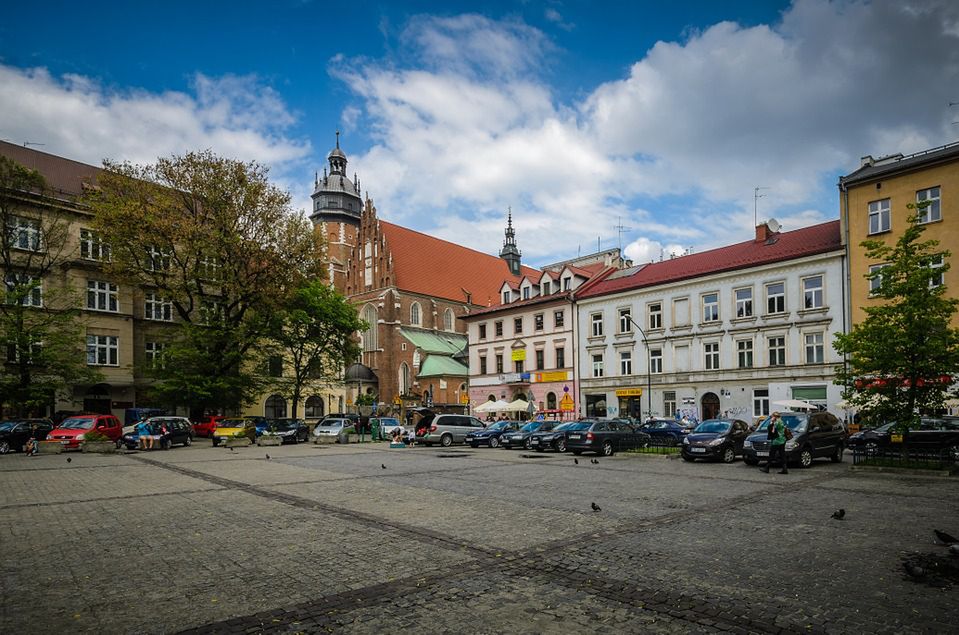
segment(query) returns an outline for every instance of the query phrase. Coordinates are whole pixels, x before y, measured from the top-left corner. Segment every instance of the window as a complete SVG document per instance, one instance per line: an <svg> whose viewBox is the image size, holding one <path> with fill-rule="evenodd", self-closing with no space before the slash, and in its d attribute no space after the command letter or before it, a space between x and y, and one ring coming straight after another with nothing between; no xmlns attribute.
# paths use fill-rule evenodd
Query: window
<svg viewBox="0 0 959 635"><path fill-rule="evenodd" d="M118 312L118 289L117 285L108 282L92 280L87 280L87 301L86 308L101 311Z"/></svg>
<svg viewBox="0 0 959 635"><path fill-rule="evenodd" d="M606 395L592 395L588 394L585 395L586 407L586 416L597 417L606 417L607 415ZM597 423L596 426L599 427L603 423Z"/></svg>
<svg viewBox="0 0 959 635"><path fill-rule="evenodd" d="M87 335L87 365L118 366L118 336L96 335Z"/></svg>
<svg viewBox="0 0 959 635"><path fill-rule="evenodd" d="M674 326L688 326L690 323L690 314L688 298L681 298L673 301L673 322Z"/></svg>
<svg viewBox="0 0 959 635"><path fill-rule="evenodd" d="M531 295L531 287L529 286L524 286L522 289L522 299L526 300L530 299Z"/></svg>
<svg viewBox="0 0 959 635"><path fill-rule="evenodd" d="M596 337L603 336L603 317L601 313L596 313L591 316L591 329L592 336Z"/></svg>
<svg viewBox="0 0 959 635"><path fill-rule="evenodd" d="M753 415L757 417L760 416L767 416L770 414L769 389L753 389Z"/></svg>
<svg viewBox="0 0 959 635"><path fill-rule="evenodd" d="M510 297L511 295L509 291L503 291L502 294L502 304L508 304L510 301Z"/></svg>
<svg viewBox="0 0 959 635"><path fill-rule="evenodd" d="M822 308L823 304L823 275L802 278L803 296L804 294L803 305L805 309L813 309Z"/></svg>
<svg viewBox="0 0 959 635"><path fill-rule="evenodd" d="M268 418L282 418L287 416L287 406L286 401L282 396L274 394L267 398L264 409L264 416Z"/></svg>
<svg viewBox="0 0 959 635"><path fill-rule="evenodd" d="M940 286L943 284L943 273L942 269L944 265L944 258L942 254L939 254L931 258L928 265L931 270L929 281L929 287L932 288Z"/></svg>
<svg viewBox="0 0 959 635"><path fill-rule="evenodd" d="M41 249L41 240L40 223L38 220L15 216L10 216L7 221L7 240L10 247L27 250L38 251Z"/></svg>
<svg viewBox="0 0 959 635"><path fill-rule="evenodd" d="M785 312L785 282L766 284L767 314L776 314Z"/></svg>
<svg viewBox="0 0 959 635"><path fill-rule="evenodd" d="M564 327L564 311L560 310L554 312L554 328Z"/></svg>
<svg viewBox="0 0 959 635"><path fill-rule="evenodd" d="M23 356L22 352L26 351L26 359L24 360L27 364L32 365L39 362L42 354L42 343L38 340L32 337L22 344L12 341L8 342L7 347L7 362L15 364L19 364Z"/></svg>
<svg viewBox="0 0 959 635"><path fill-rule="evenodd" d="M147 364L150 369L160 369L164 368L163 352L165 344L157 342L147 341L145 344L145 355Z"/></svg>
<svg viewBox="0 0 959 635"><path fill-rule="evenodd" d="M514 372L517 373L523 373L524 371L524 361L522 360L515 360L514 363Z"/></svg>
<svg viewBox="0 0 959 635"><path fill-rule="evenodd" d="M774 337L769 337L768 340L769 366L781 366L786 364L786 359L785 336L776 336Z"/></svg>
<svg viewBox="0 0 959 635"><path fill-rule="evenodd" d="M454 331L454 318L453 311L449 308L444 311L444 329L447 331Z"/></svg>
<svg viewBox="0 0 959 635"><path fill-rule="evenodd" d="M540 295L547 295L551 294L551 281L543 281L540 286Z"/></svg>
<svg viewBox="0 0 959 635"><path fill-rule="evenodd" d="M401 395L409 395L410 393L411 376L410 369L406 362L402 362L400 366L398 374L399 384L398 388ZM340 403L340 407L342 408L342 403Z"/></svg>
<svg viewBox="0 0 959 635"><path fill-rule="evenodd" d="M200 323L208 326L222 322L222 309L219 302L215 301L209 301L206 300L202 301L199 309Z"/></svg>
<svg viewBox="0 0 959 635"><path fill-rule="evenodd" d="M626 376L628 375L632 375L632 361L631 352L627 351L621 351L619 355L620 357L620 375Z"/></svg>
<svg viewBox="0 0 959 635"><path fill-rule="evenodd" d="M556 361L555 366L557 368L563 368L566 366L565 361L565 351L564 347L557 347L555 350Z"/></svg>
<svg viewBox="0 0 959 635"><path fill-rule="evenodd" d="M305 417L310 418L320 418L324 416L324 406L322 398L317 396L309 396L305 403Z"/></svg>
<svg viewBox="0 0 959 635"><path fill-rule="evenodd" d="M557 408L556 395L553 391L546 394L546 409L553 410Z"/></svg>
<svg viewBox="0 0 959 635"><path fill-rule="evenodd" d="M658 348L650 350L650 373L655 374L661 374L663 371L663 353L662 349Z"/></svg>
<svg viewBox="0 0 959 635"><path fill-rule="evenodd" d="M419 303L413 302L410 308L410 324L416 326L421 326L421 312Z"/></svg>
<svg viewBox="0 0 959 635"><path fill-rule="evenodd" d="M648 327L650 330L663 329L662 316L662 303L654 303L649 305L648 306Z"/></svg>
<svg viewBox="0 0 959 635"><path fill-rule="evenodd" d="M544 318L543 314L535 314L534 317L534 331L542 331L544 327Z"/></svg>
<svg viewBox="0 0 959 635"><path fill-rule="evenodd" d="M6 293L6 304L18 304L25 306L42 307L42 280L25 273L8 272L5 277Z"/></svg>
<svg viewBox="0 0 959 635"><path fill-rule="evenodd" d="M544 362L545 358L544 350L539 349L535 351L535 358L536 366L535 370L542 370L546 367Z"/></svg>
<svg viewBox="0 0 959 635"><path fill-rule="evenodd" d="M523 321L522 317L514 318L514 334L522 334L523 330Z"/></svg>
<svg viewBox="0 0 959 635"><path fill-rule="evenodd" d="M713 322L719 320L719 307L718 294L714 293L702 295L703 318L703 322Z"/></svg>
<svg viewBox="0 0 959 635"><path fill-rule="evenodd" d="M715 343L704 343L704 366L706 370L719 370L719 342Z"/></svg>
<svg viewBox="0 0 959 635"><path fill-rule="evenodd" d="M665 417L675 417L677 411L676 396L676 391L664 391L663 396L663 409Z"/></svg>
<svg viewBox="0 0 959 635"><path fill-rule="evenodd" d="M80 251L82 259L98 261L110 261L110 249L97 232L86 229L81 229L80 234Z"/></svg>
<svg viewBox="0 0 959 635"><path fill-rule="evenodd" d="M869 268L869 274L868 278L869 284L869 295L876 295L880 292L882 284L882 279L881 270L888 265L886 264L880 264L878 265L871 265Z"/></svg>
<svg viewBox="0 0 959 635"><path fill-rule="evenodd" d="M283 360L282 356L276 355L268 357L267 364L267 375L271 377L282 377L283 373Z"/></svg>
<svg viewBox="0 0 959 635"><path fill-rule="evenodd" d="M869 234L874 234L889 231L891 226L890 209L890 199L883 199L883 200L871 202L868 205Z"/></svg>
<svg viewBox="0 0 959 635"><path fill-rule="evenodd" d="M501 375L504 371L503 355L498 353L495 357L496 361L496 372Z"/></svg>
<svg viewBox="0 0 959 635"><path fill-rule="evenodd" d="M604 373L603 356L601 355L592 355L592 377L603 377Z"/></svg>
<svg viewBox="0 0 959 635"><path fill-rule="evenodd" d="M368 324L368 328L363 332L361 337L363 350L367 352L377 350L377 315L374 306L368 305L363 312L363 320Z"/></svg>
<svg viewBox="0 0 959 635"><path fill-rule="evenodd" d="M745 318L753 316L752 292L752 288L744 288L735 290L736 310L736 318Z"/></svg>
<svg viewBox="0 0 959 635"><path fill-rule="evenodd" d="M824 359L824 337L823 333L811 333L805 335L806 363L810 364L817 363L823 363Z"/></svg>
<svg viewBox="0 0 959 635"><path fill-rule="evenodd" d="M145 263L147 270L151 271L160 272L169 271L171 258L169 250L164 250L155 246L148 246L146 249L146 259Z"/></svg>
<svg viewBox="0 0 959 635"><path fill-rule="evenodd" d="M219 277L219 261L214 257L202 257L197 260L197 274L200 279L207 280L217 280Z"/></svg>
<svg viewBox="0 0 959 635"><path fill-rule="evenodd" d="M568 291L571 290L571 277L564 277L562 281L564 291Z"/></svg>
<svg viewBox="0 0 959 635"><path fill-rule="evenodd" d="M503 323L502 321L498 321L494 323L494 328L495 336L502 336L503 334Z"/></svg>
<svg viewBox="0 0 959 635"><path fill-rule="evenodd" d="M487 325L485 324L480 324L479 327L479 339L486 339L487 335Z"/></svg>
<svg viewBox="0 0 959 635"><path fill-rule="evenodd" d="M738 364L738 368L751 368L753 365L753 340L737 340Z"/></svg>
<svg viewBox="0 0 959 635"><path fill-rule="evenodd" d="M154 292L145 292L144 314L144 318L148 320L167 321L172 321L172 303L168 300L160 297Z"/></svg>
<svg viewBox="0 0 959 635"><path fill-rule="evenodd" d="M619 309L619 329L620 333L628 333L632 332L631 311L629 308Z"/></svg>
<svg viewBox="0 0 959 635"><path fill-rule="evenodd" d="M934 187L918 191L916 197L917 204L928 203L926 206L918 211L919 223L925 223L932 222L941 220L940 193L940 187Z"/></svg>
<svg viewBox="0 0 959 635"><path fill-rule="evenodd" d="M487 374L488 370L487 365L487 359L485 355L479 355L479 374L483 375Z"/></svg>

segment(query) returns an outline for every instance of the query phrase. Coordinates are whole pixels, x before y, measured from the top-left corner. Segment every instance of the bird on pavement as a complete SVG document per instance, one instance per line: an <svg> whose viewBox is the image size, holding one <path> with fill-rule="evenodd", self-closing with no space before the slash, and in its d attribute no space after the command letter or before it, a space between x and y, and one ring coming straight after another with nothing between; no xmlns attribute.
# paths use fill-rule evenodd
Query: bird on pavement
<svg viewBox="0 0 959 635"><path fill-rule="evenodd" d="M601 509L595 502L591 502L591 507L594 512L598 512L602 510Z"/></svg>
<svg viewBox="0 0 959 635"><path fill-rule="evenodd" d="M942 544L947 545L959 544L959 539L947 533L937 529L935 529L934 532L937 538Z"/></svg>
<svg viewBox="0 0 959 635"><path fill-rule="evenodd" d="M381 469L385 470L386 469L387 469L385 465L386 464L381 464Z"/></svg>
<svg viewBox="0 0 959 635"><path fill-rule="evenodd" d="M578 465L579 463L578 459L576 458L574 458L574 464Z"/></svg>
<svg viewBox="0 0 959 635"><path fill-rule="evenodd" d="M71 457L67 457L66 461L69 463L72 462L72 458Z"/></svg>
<svg viewBox="0 0 959 635"><path fill-rule="evenodd" d="M844 508L840 508L832 513L832 518L838 520L843 520L845 515L845 510Z"/></svg>
<svg viewBox="0 0 959 635"><path fill-rule="evenodd" d="M233 447L228 448L230 449L231 453L236 453L236 449Z"/></svg>
<svg viewBox="0 0 959 635"><path fill-rule="evenodd" d="M926 572L922 567L913 564L909 562L904 562L904 568L907 574L911 577L915 579L919 579L925 576Z"/></svg>
<svg viewBox="0 0 959 635"><path fill-rule="evenodd" d="M599 464L599 463L598 459L594 459L596 458L592 459L591 458L591 463L594 464Z"/></svg>
<svg viewBox="0 0 959 635"><path fill-rule="evenodd" d="M270 460L271 458L269 454L267 453L265 456L266 460Z"/></svg>

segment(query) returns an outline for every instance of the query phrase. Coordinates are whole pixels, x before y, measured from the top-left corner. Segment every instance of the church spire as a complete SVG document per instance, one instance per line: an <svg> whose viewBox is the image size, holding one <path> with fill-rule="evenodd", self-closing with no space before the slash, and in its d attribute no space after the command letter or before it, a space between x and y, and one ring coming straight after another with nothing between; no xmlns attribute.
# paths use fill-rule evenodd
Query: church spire
<svg viewBox="0 0 959 635"><path fill-rule="evenodd" d="M505 232L505 238L503 246L499 256L507 262L512 275L520 275L521 253L515 241L515 232L512 225L511 206L508 210L508 223Z"/></svg>

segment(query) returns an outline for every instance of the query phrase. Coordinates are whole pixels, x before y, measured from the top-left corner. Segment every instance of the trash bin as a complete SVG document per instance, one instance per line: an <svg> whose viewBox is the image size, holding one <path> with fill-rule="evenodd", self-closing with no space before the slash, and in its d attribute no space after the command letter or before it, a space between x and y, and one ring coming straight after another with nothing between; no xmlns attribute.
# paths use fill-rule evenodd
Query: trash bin
<svg viewBox="0 0 959 635"><path fill-rule="evenodd" d="M341 432L338 436L337 439L337 443L342 444L348 444L349 434L345 432Z"/></svg>

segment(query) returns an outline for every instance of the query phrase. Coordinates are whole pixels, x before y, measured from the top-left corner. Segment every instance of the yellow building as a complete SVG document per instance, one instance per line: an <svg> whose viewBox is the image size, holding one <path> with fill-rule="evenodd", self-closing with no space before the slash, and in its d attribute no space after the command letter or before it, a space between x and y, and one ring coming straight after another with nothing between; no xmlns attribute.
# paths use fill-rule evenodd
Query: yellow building
<svg viewBox="0 0 959 635"><path fill-rule="evenodd" d="M953 260L959 253L959 142L905 156L897 154L876 159L870 156L863 157L860 168L848 175L841 177L839 182L842 237L848 254L849 288L847 295L852 325L865 319L864 307L877 300L870 295L870 281L865 278L872 268L880 267L883 263L870 261L860 243L866 239L877 239L893 245L907 228L909 217L916 212L906 206L926 201L930 203L923 212L922 220L925 225L923 240L938 240L942 248L952 251ZM942 277L948 297L959 297L958 268L954 267ZM959 326L959 316L955 316L953 324Z"/></svg>

